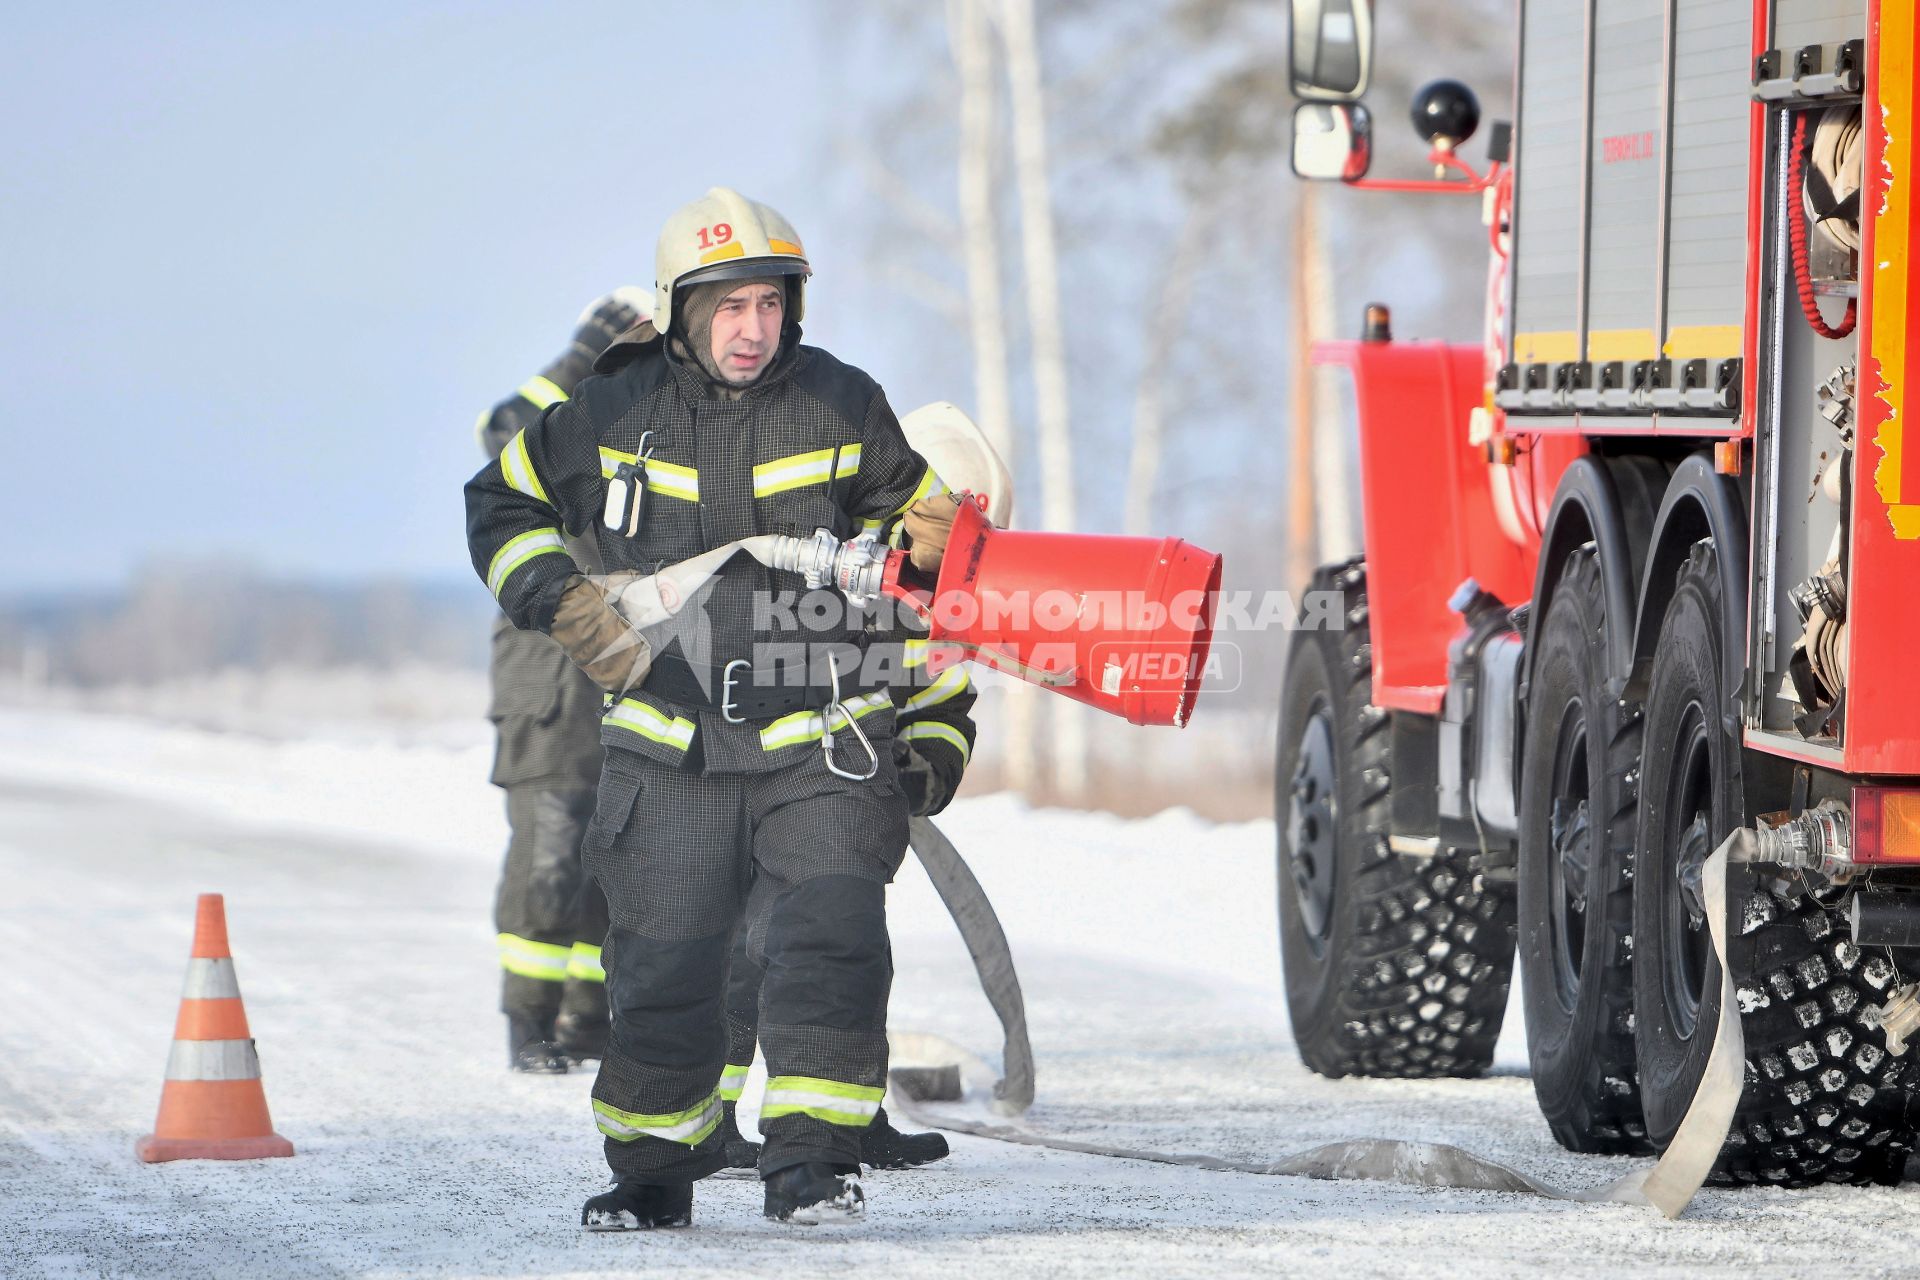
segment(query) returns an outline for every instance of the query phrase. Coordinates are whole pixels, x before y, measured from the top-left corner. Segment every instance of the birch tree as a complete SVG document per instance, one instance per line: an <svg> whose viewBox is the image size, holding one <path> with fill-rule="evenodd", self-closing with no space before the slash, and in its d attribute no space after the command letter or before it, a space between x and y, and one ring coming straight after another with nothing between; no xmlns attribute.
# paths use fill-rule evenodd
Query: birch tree
<svg viewBox="0 0 1920 1280"><path fill-rule="evenodd" d="M1129 536L1149 536L1156 531L1153 506L1157 479L1162 470L1166 384L1173 371L1173 358L1179 338L1185 331L1203 248L1216 220L1216 208L1202 196L1194 196L1164 267L1151 312L1144 318L1149 330L1145 359L1136 384L1124 525Z"/></svg>
<svg viewBox="0 0 1920 1280"><path fill-rule="evenodd" d="M1060 533L1076 528L1069 378L1061 314L1053 204L1048 159L1046 105L1033 0L1000 0L998 19L1007 61L1014 159L1018 193L1038 439L1043 528ZM1086 791L1087 745L1084 719L1057 703L1049 707L1054 731L1049 736L1054 785L1070 801Z"/></svg>
<svg viewBox="0 0 1920 1280"><path fill-rule="evenodd" d="M991 34L982 0L947 0L949 40L960 83L960 135L957 188L966 266L969 330L973 363L976 417L988 439L1017 476L1025 456L1013 434L998 205L994 180L998 131L997 90ZM1003 776L1023 788L1037 773L1034 690L1009 680L1003 700L1000 755Z"/></svg>
<svg viewBox="0 0 1920 1280"><path fill-rule="evenodd" d="M1002 278L1003 270L994 179L997 113L992 42L981 0L947 0L950 42L960 82L960 140L957 184L965 257L977 419L991 444L1017 473L1018 460L1012 430Z"/></svg>

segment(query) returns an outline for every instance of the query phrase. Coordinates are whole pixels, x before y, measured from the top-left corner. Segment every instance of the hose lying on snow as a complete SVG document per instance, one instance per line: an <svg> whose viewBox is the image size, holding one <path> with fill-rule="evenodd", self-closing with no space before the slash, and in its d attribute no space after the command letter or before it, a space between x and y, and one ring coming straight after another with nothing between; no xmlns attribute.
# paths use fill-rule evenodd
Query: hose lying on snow
<svg viewBox="0 0 1920 1280"><path fill-rule="evenodd" d="M1758 850L1755 831L1743 828L1726 838L1703 866L1703 888L1713 946L1722 971L1719 1021L1705 1073L1669 1147L1655 1164L1600 1187L1569 1193L1508 1167L1447 1144L1371 1139L1330 1143L1271 1162L1229 1160L1209 1155L1147 1151L1041 1136L1013 1126L953 1115L895 1088L892 1105L917 1123L994 1140L1112 1158L1147 1161L1213 1171L1379 1181L1412 1185L1533 1194L1562 1201L1624 1203L1651 1206L1670 1219L1678 1217L1704 1182L1719 1155L1741 1095L1744 1073L1744 1042L1735 987L1726 953L1726 879L1728 862L1753 861ZM889 1036L896 1060L919 1067L946 1066L957 1070L970 1085L991 1078L991 1068L977 1057L942 1037L918 1033L895 1033Z"/></svg>
<svg viewBox="0 0 1920 1280"><path fill-rule="evenodd" d="M964 939L983 988L1003 1027L1005 1075L992 1083L993 1111L1009 1116L1023 1115L1034 1099L1035 1075L1022 994L1005 934L979 882L956 849L928 818L913 818L910 827L910 843ZM904 1050L898 1056L912 1058L928 1056ZM942 1061L927 1065L959 1065L956 1058L952 1064ZM934 1057L952 1057L951 1052Z"/></svg>
<svg viewBox="0 0 1920 1280"><path fill-rule="evenodd" d="M1719 1024L1703 1078L1669 1148L1654 1165L1599 1188L1569 1193L1451 1145L1375 1139L1331 1143L1270 1163L1227 1160L1209 1155L1160 1153L1049 1138L1006 1125L955 1117L930 1110L904 1088L894 1089L895 1107L918 1123L1002 1141L1088 1154L1220 1171L1398 1182L1412 1185L1530 1193L1561 1200L1645 1204L1677 1218L1705 1181L1725 1141L1743 1086L1744 1042L1725 941L1727 862L1755 860L1756 833L1742 828L1724 841L1702 868L1712 941L1722 974ZM917 1033L889 1033L893 1056L898 1066L946 1069L991 1089L993 1111L1006 1117L1023 1114L1033 1099L1034 1069L1020 988L1004 933L978 881L950 842L926 819L913 820L911 843L964 937L982 984L1004 1027L1006 1075L996 1080L983 1060L940 1037ZM742 549L762 563L774 562L781 539L764 534L724 546L632 583L615 603L635 627L655 626L671 617L731 556Z"/></svg>

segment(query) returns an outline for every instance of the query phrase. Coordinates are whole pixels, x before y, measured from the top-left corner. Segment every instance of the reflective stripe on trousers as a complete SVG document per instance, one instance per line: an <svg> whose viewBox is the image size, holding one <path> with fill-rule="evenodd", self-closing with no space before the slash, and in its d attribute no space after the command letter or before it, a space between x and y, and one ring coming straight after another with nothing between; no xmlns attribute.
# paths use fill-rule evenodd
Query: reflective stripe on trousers
<svg viewBox="0 0 1920 1280"><path fill-rule="evenodd" d="M572 945L542 943L508 933L501 933L496 936L501 967L508 972L522 977L545 981L562 982L568 977L574 950Z"/></svg>
<svg viewBox="0 0 1920 1280"><path fill-rule="evenodd" d="M581 981L605 982L605 975L601 960L601 946L580 942L575 942L570 950L566 973L567 979Z"/></svg>
<svg viewBox="0 0 1920 1280"><path fill-rule="evenodd" d="M831 1124L864 1128L874 1120L884 1096L884 1089L850 1084L819 1078L799 1076L781 1076L769 1079L760 1113L762 1123L782 1116L803 1114Z"/></svg>
<svg viewBox="0 0 1920 1280"><path fill-rule="evenodd" d="M630 1142L645 1135L690 1146L697 1145L716 1129L722 1116L720 1094L716 1091L696 1107L675 1113L648 1115L624 1111L598 1099L593 1099L592 1106L600 1132L617 1141Z"/></svg>
<svg viewBox="0 0 1920 1280"><path fill-rule="evenodd" d="M728 1064L723 1071L719 1087L719 1094L723 1101L737 1102L742 1095L748 1076L750 1067L746 1065Z"/></svg>

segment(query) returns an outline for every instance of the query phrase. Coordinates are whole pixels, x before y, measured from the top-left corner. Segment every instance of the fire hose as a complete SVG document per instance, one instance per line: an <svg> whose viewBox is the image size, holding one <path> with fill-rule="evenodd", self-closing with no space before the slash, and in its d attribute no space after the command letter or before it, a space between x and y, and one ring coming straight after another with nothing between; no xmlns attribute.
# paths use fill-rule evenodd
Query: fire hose
<svg viewBox="0 0 1920 1280"><path fill-rule="evenodd" d="M1598 1187L1568 1191L1452 1145L1388 1139L1361 1139L1330 1143L1268 1161L1233 1160L1205 1154L1159 1152L1051 1137L981 1116L959 1114L911 1093L917 1074L895 1080L891 1104L916 1123L997 1141L1109 1158L1150 1162L1220 1172L1386 1182L1425 1187L1501 1191L1583 1203L1608 1202L1652 1207L1671 1220L1682 1213L1712 1171L1732 1122L1744 1083L1744 1042L1735 987L1726 951L1726 881L1729 862L1777 861L1777 851L1768 846L1769 833L1744 828L1730 835L1703 864L1702 886L1714 952L1721 969L1719 1019L1708 1061L1692 1102L1665 1153L1653 1165ZM923 1070L942 1069L961 1077L991 1074L980 1058L940 1036L907 1033L889 1035L896 1056Z"/></svg>
<svg viewBox="0 0 1920 1280"><path fill-rule="evenodd" d="M1721 972L1719 1019L1704 1075L1668 1149L1653 1165L1599 1187L1569 1191L1451 1145L1388 1139L1360 1139L1331 1143L1269 1161L1232 1160L1198 1153L1171 1153L1098 1144L1039 1134L1005 1121L1025 1114L1034 1097L1034 1068L1020 989L1006 937L980 885L954 847L930 821L919 819L911 827L912 844L965 940L984 988L1004 1027L1003 1073L997 1076L984 1060L944 1037L912 1032L889 1032L894 1061L891 1093L896 1110L921 1124L992 1140L1103 1157L1159 1163L1221 1172L1394 1182L1416 1186L1508 1191L1573 1202L1643 1204L1675 1219L1703 1185L1720 1154L1744 1084L1744 1039L1726 946L1726 877L1729 862L1785 861L1778 833L1742 828L1723 841L1702 867L1702 887L1713 947ZM857 602L879 592L886 553L859 541L837 545L825 534L809 539L769 534L732 543L625 585L613 602L637 629L668 621L733 554L743 550L765 565L804 574L811 586L832 585ZM939 1106L939 1102L976 1100L970 1116Z"/></svg>
<svg viewBox="0 0 1920 1280"><path fill-rule="evenodd" d="M964 939L983 989L1003 1027L1003 1073L991 1083L991 1108L1005 1116L1023 1115L1034 1099L1035 1071L1022 994L1007 938L981 885L953 845L928 818L914 818L910 824L911 845ZM958 1046L930 1055L925 1051L930 1038L916 1032L889 1036L898 1055L938 1071L957 1069L961 1064ZM902 1096L917 1092L912 1075L895 1081ZM957 1092L958 1079L925 1092ZM968 1054L969 1064L991 1075L991 1070Z"/></svg>
<svg viewBox="0 0 1920 1280"><path fill-rule="evenodd" d="M1812 281L1807 242L1807 225L1801 209L1808 207L1807 187L1804 171L1804 153L1806 149L1807 113L1796 115L1789 157L1786 217L1796 292L1805 318L1814 331L1827 339L1839 339L1852 335L1857 323L1858 298L1849 298L1843 318L1838 325L1828 325L1821 314ZM1842 108L1837 120L1852 123L1852 145L1858 145L1859 129L1857 116L1849 117L1850 108ZM1823 118L1819 133L1824 136L1842 129L1844 124L1831 124ZM1821 227L1831 238L1835 234L1828 228L1832 218L1822 217ZM1831 177L1821 167L1831 195ZM1834 144L1843 154L1847 143ZM1857 204L1857 191L1852 200Z"/></svg>
<svg viewBox="0 0 1920 1280"><path fill-rule="evenodd" d="M942 1037L910 1032L889 1033L895 1063L893 1105L914 1122L983 1138L1110 1158L1146 1161L1223 1172L1387 1181L1419 1186L1508 1191L1576 1202L1616 1202L1652 1206L1671 1219L1684 1210L1717 1160L1743 1088L1744 1044L1725 940L1727 863L1766 857L1755 830L1736 831L1713 853L1702 870L1712 940L1722 973L1719 1024L1703 1078L1668 1150L1654 1165L1601 1187L1569 1192L1451 1145L1366 1138L1328 1144L1270 1161L1237 1161L1209 1155L1141 1150L1046 1136L1003 1121L1023 1115L1033 1099L1034 1069L1020 990L1005 936L977 880L953 847L929 821L917 820L912 826L912 844L965 939L985 990L1004 1024L1004 1074L997 1077L980 1057ZM829 535L809 539L765 535L731 543L627 584L612 599L636 629L666 623L736 552L745 551L765 566L803 573L811 585L833 585L852 598L870 598L879 588L886 556L877 547L834 543ZM940 1108L934 1100L969 1096L986 1101L969 1116Z"/></svg>

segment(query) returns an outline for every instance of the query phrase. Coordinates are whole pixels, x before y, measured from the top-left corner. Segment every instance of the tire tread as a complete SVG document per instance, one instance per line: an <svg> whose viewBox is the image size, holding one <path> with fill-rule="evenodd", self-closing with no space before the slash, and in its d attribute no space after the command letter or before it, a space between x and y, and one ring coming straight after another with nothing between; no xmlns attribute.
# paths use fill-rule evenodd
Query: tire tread
<svg viewBox="0 0 1920 1280"><path fill-rule="evenodd" d="M1360 810L1348 832L1357 837L1356 874L1348 883L1354 917L1348 953L1331 961L1340 965L1337 996L1320 1025L1302 1026L1300 1011L1294 1010L1295 1036L1307 1064L1321 1075L1408 1078L1475 1076L1489 1068L1505 1011L1514 953L1512 889L1483 880L1476 851L1448 847L1431 858L1411 859L1393 853L1388 844L1390 715L1370 702L1372 666L1364 560L1357 559L1318 570L1310 589L1346 592L1345 630L1296 631L1293 642L1328 645L1328 669L1346 674L1345 705L1357 708L1350 733L1339 734L1342 768L1360 770ZM1285 841L1284 813L1277 824ZM1283 910L1282 929L1293 927ZM1280 874L1287 875L1283 847Z"/></svg>
<svg viewBox="0 0 1920 1280"><path fill-rule="evenodd" d="M1545 1095L1539 1094L1545 1119L1558 1144L1574 1152L1645 1155L1649 1150L1635 1061L1632 965L1633 830L1639 801L1638 784L1644 719L1638 706L1626 706L1606 717L1605 742L1589 737L1589 750L1604 750L1603 774L1616 781L1617 798L1610 812L1595 822L1595 837L1609 840L1613 878L1605 890L1606 898L1588 909L1588 928L1604 921L1615 936L1604 950L1602 971L1583 973L1582 982L1597 981L1598 1008L1586 1027L1570 1029L1567 1051L1574 1056L1580 1082L1553 1112ZM1597 551L1589 545L1572 552L1562 569L1548 613L1537 625L1541 637L1569 607L1579 607L1582 629L1606 617L1604 587ZM1526 875L1546 852L1522 846ZM1530 1045L1537 1084L1544 1071L1530 1026ZM1596 661L1605 643L1595 640L1589 646L1589 658ZM1550 765L1528 760L1525 774L1548 769ZM1548 713L1536 696L1529 718ZM1601 722L1589 714L1589 734Z"/></svg>

